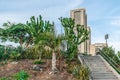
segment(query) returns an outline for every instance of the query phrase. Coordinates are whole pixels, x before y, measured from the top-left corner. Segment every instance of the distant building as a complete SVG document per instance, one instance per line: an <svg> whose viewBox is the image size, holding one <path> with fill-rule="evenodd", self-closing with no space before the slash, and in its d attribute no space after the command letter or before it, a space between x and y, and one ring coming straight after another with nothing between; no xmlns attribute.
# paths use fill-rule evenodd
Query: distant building
<svg viewBox="0 0 120 80"><path fill-rule="evenodd" d="M90 54L92 55L96 55L97 52L99 52L99 49L103 49L101 48L106 47L106 43L94 43L96 44L91 44L90 47Z"/></svg>
<svg viewBox="0 0 120 80"><path fill-rule="evenodd" d="M98 49L98 48L102 48L107 45L103 43L99 43L91 44L91 31L90 27L87 26L87 16L85 8L79 8L81 9L77 9L71 10L70 14L71 18L75 20L75 24L78 25L76 24L84 25L85 28L90 32L89 35L89 39L82 43L83 44L78 45L79 54L80 53L85 53L93 55L95 55Z"/></svg>
<svg viewBox="0 0 120 80"><path fill-rule="evenodd" d="M89 39L84 42L78 46L79 53L90 53L90 47L89 47L91 43L91 32L90 27L87 27L87 18L86 11L83 7L82 9L79 9L71 10L71 14L70 14L72 19L76 20L75 21L75 24L85 25L84 26L89 32L90 30Z"/></svg>

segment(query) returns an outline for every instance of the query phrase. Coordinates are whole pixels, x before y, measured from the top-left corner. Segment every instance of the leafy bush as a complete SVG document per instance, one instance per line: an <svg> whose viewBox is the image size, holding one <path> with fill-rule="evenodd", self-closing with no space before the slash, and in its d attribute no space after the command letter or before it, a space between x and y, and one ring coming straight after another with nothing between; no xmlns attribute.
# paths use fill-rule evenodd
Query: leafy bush
<svg viewBox="0 0 120 80"><path fill-rule="evenodd" d="M9 54L8 53L4 53L2 56L2 60L6 60L6 62L9 58Z"/></svg>
<svg viewBox="0 0 120 80"><path fill-rule="evenodd" d="M36 60L35 59L34 64L43 64L46 63L40 60Z"/></svg>
<svg viewBox="0 0 120 80"><path fill-rule="evenodd" d="M15 52L17 51L12 51L11 55L10 53L10 58L11 58L17 61L18 57L20 57L20 53Z"/></svg>
<svg viewBox="0 0 120 80"><path fill-rule="evenodd" d="M28 80L29 75L24 71L22 71L18 72L16 75L15 73L14 79L17 80Z"/></svg>
<svg viewBox="0 0 120 80"><path fill-rule="evenodd" d="M0 78L0 80L28 80L29 75L24 71L21 71L19 72L14 75L13 76L12 78L8 77L9 78Z"/></svg>
<svg viewBox="0 0 120 80"><path fill-rule="evenodd" d="M102 54L108 55L107 56L114 60L114 62L115 62L119 65L120 65L120 61L118 56L116 55L115 50L111 47L105 47L101 50Z"/></svg>
<svg viewBox="0 0 120 80"><path fill-rule="evenodd" d="M30 47L29 46L26 50L21 53L21 58L24 59L38 59L39 58L39 54L34 52L34 48Z"/></svg>
<svg viewBox="0 0 120 80"><path fill-rule="evenodd" d="M118 56L117 55L116 53L115 55L115 50L111 47L104 47L102 50L101 49L99 54L112 66L120 75L120 70L119 65L120 67L120 61Z"/></svg>

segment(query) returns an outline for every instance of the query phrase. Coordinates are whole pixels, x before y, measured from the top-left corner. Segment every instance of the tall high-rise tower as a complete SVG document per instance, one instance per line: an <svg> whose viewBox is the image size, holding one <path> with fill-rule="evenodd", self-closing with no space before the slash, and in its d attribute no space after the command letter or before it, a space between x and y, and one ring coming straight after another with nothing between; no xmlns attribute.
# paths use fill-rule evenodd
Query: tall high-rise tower
<svg viewBox="0 0 120 80"><path fill-rule="evenodd" d="M71 10L71 14L70 14L72 19L76 20L75 21L75 24L85 25L84 26L88 31L90 31L90 27L87 27L87 18L86 11L83 7L82 9L79 9ZM89 53L90 52L90 48L91 40L90 39L92 38L90 38L84 42L78 46L78 49L80 53ZM90 35L88 36L90 37Z"/></svg>

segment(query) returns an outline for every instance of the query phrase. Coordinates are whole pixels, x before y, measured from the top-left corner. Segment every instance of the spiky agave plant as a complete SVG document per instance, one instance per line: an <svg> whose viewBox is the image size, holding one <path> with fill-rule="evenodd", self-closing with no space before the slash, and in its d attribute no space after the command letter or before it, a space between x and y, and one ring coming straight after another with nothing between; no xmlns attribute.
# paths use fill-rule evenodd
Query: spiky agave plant
<svg viewBox="0 0 120 80"><path fill-rule="evenodd" d="M88 69L85 65L76 65L73 67L73 71L72 72L75 77L79 80L89 80L89 73L90 73Z"/></svg>

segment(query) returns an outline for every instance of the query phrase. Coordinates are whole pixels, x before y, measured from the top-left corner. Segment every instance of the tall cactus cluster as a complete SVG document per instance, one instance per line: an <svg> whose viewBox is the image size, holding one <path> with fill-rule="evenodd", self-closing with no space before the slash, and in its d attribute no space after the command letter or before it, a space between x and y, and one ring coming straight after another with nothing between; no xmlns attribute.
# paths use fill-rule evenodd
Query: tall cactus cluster
<svg viewBox="0 0 120 80"><path fill-rule="evenodd" d="M53 25L48 21L44 21L42 18L42 16L40 16L36 18L34 17L36 16L32 16L30 19L30 21L27 21L25 27L25 28L27 31L30 37L31 36L33 40L34 45L35 44L36 44L42 39L44 39L43 35L48 32L52 32L53 30Z"/></svg>
<svg viewBox="0 0 120 80"><path fill-rule="evenodd" d="M78 25L76 25L74 20L71 18L60 18L61 23L64 28L66 41L67 41L67 50L66 54L69 54L67 55L69 64L71 61L72 60L73 60L78 52L78 45L82 43L83 42L88 39L88 35L90 33L87 31L88 30L84 28L84 26L76 24Z"/></svg>

